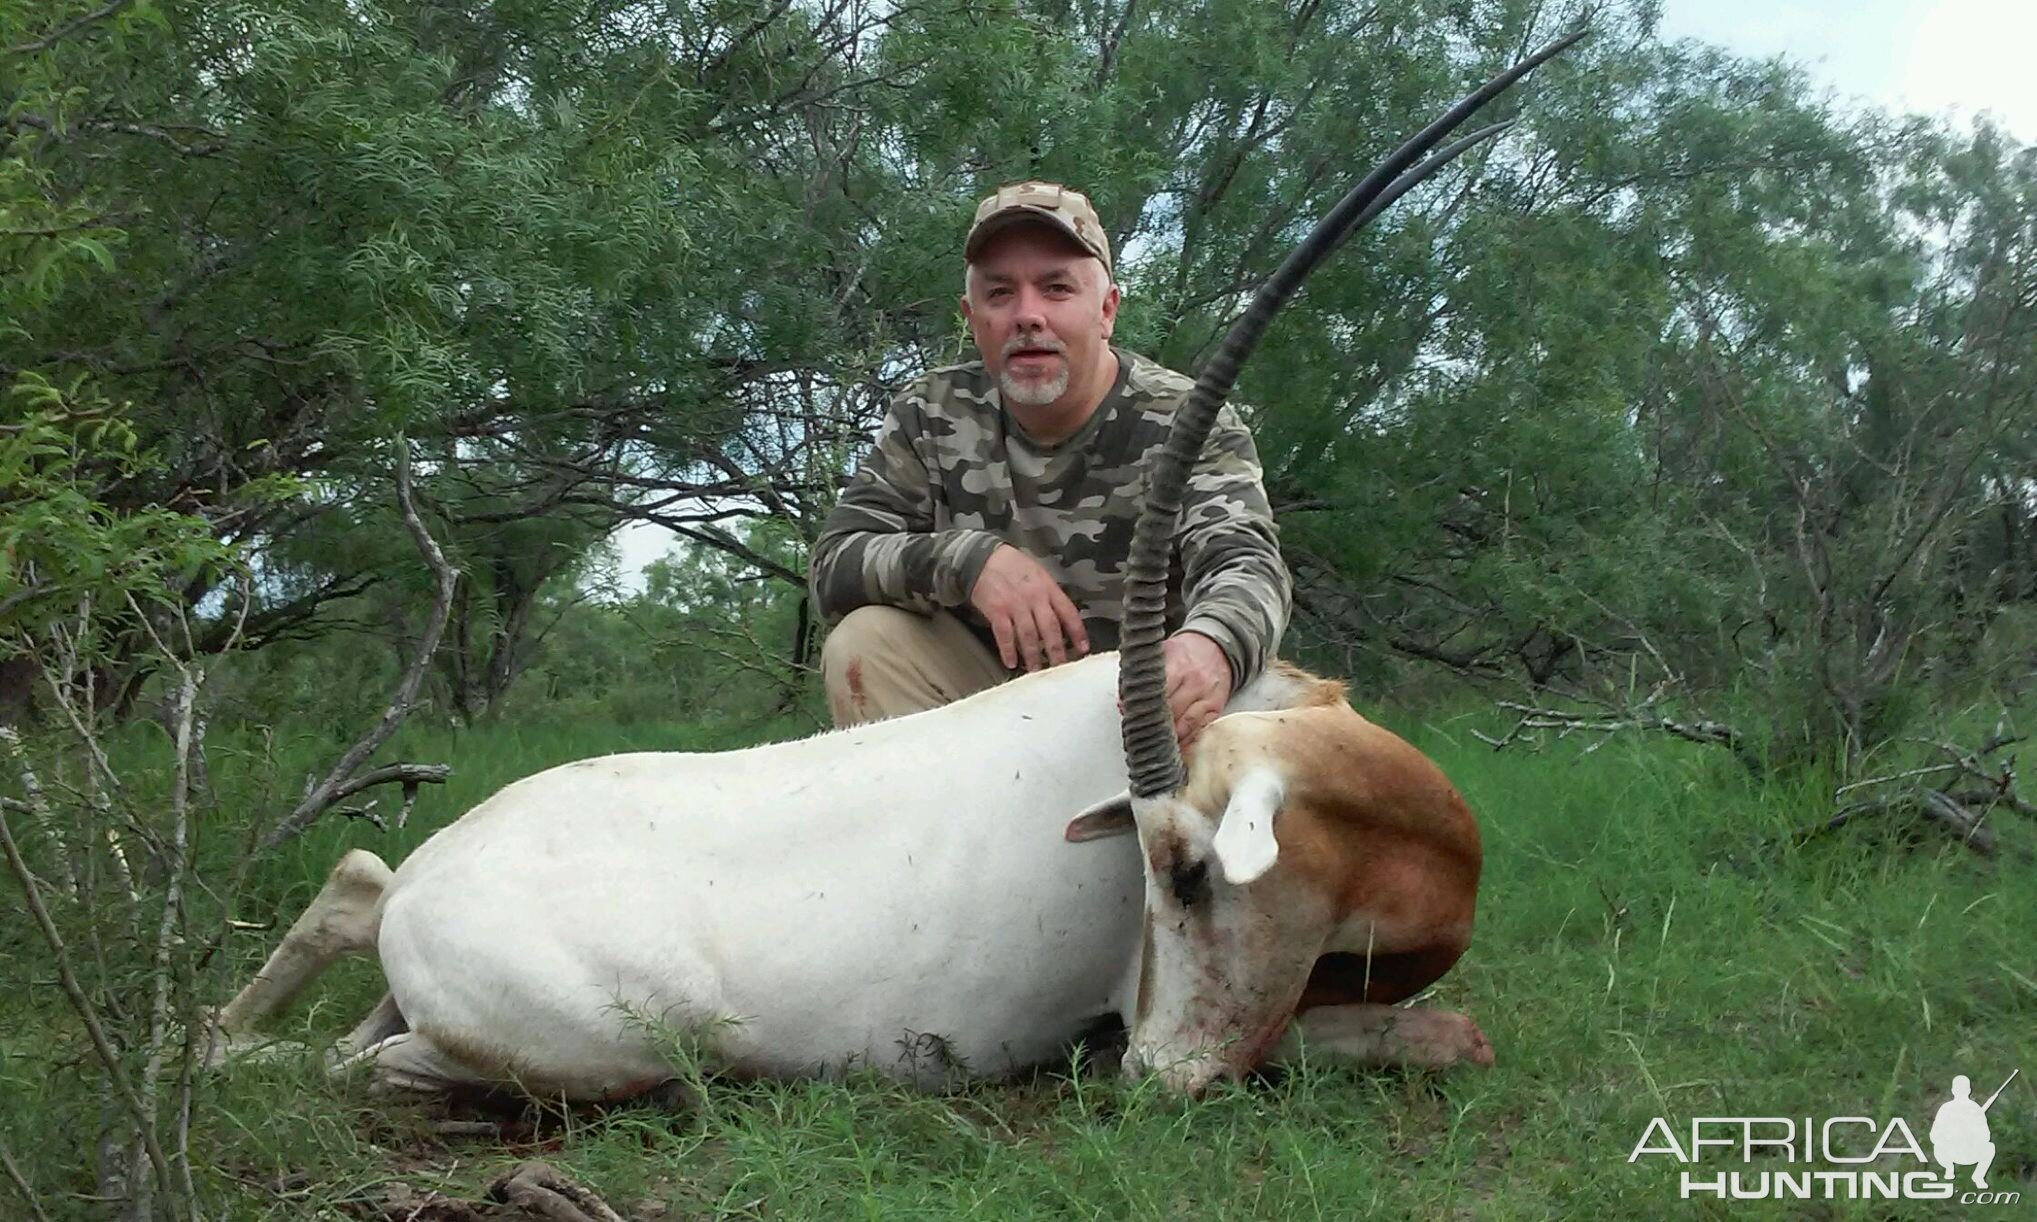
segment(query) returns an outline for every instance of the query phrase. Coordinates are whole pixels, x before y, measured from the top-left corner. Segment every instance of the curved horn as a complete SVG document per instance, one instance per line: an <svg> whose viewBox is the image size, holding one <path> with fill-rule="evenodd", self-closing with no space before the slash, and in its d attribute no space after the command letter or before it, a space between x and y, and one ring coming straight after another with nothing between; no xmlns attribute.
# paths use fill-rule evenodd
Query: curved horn
<svg viewBox="0 0 2037 1222"><path fill-rule="evenodd" d="M1119 683L1124 747L1133 797L1150 798L1176 791L1182 781L1182 765L1165 697L1165 670L1160 646L1165 632L1166 581L1171 545L1187 479L1244 360L1256 347L1274 315L1317 264L1386 205L1459 154L1505 127L1500 123L1453 143L1410 173L1402 173L1468 117L1523 76L1581 39L1588 31L1580 29L1551 42L1470 94L1381 162L1326 215L1261 288L1202 371L1191 394L1176 414L1167 444L1147 479L1146 493L1127 563Z"/></svg>
<svg viewBox="0 0 2037 1222"><path fill-rule="evenodd" d="M1510 128L1515 120L1508 119L1481 128L1446 145L1413 170L1397 179L1376 197L1352 223L1350 228L1337 238L1332 254L1410 189L1442 168L1462 153Z"/></svg>

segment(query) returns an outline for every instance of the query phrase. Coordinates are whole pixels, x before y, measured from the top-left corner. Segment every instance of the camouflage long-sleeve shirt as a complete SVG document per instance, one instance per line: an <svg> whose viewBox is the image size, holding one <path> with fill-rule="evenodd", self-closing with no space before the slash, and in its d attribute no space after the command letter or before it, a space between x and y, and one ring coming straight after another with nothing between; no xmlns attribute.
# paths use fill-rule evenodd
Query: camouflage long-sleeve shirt
<svg viewBox="0 0 2037 1222"><path fill-rule="evenodd" d="M1040 562L1076 605L1094 650L1117 648L1123 611L1123 573L1147 472L1193 382L1142 357L1117 350L1121 368L1117 382L1082 429L1051 447L1034 443L1004 412L994 382L980 362L935 369L896 395L868 454L824 525L814 550L810 578L816 604L829 623L867 603L957 611L988 643L991 634L966 601L982 568L999 543L1011 543ZM1237 415L1226 405L1190 478L1174 549L1168 601L1168 630L1193 629L1219 643L1240 686L1257 675L1273 657L1291 608L1292 581L1280 557L1255 445Z"/></svg>

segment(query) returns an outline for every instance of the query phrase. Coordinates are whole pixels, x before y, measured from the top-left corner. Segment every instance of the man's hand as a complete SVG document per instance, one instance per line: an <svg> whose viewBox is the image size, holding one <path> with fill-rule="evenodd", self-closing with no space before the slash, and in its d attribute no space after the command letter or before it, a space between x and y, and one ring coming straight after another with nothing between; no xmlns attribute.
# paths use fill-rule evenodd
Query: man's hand
<svg viewBox="0 0 2037 1222"><path fill-rule="evenodd" d="M1010 544L1000 544L982 568L970 593L969 603L982 615L993 631L1004 667L1016 670L1022 662L1029 673L1089 653L1089 641L1075 606L1051 576L1034 558Z"/></svg>
<svg viewBox="0 0 2037 1222"><path fill-rule="evenodd" d="M1228 660L1222 650L1212 638L1193 631L1182 631L1168 638L1162 644L1166 675L1166 694L1177 739L1184 749L1190 746L1203 729L1221 713L1231 693L1233 678Z"/></svg>

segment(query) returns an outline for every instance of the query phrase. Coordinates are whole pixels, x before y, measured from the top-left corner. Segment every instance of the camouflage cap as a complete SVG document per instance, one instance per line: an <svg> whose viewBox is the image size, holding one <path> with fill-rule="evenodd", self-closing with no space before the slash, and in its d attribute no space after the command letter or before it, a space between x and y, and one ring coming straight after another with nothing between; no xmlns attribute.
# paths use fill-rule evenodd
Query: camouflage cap
<svg viewBox="0 0 2037 1222"><path fill-rule="evenodd" d="M1004 185L980 202L964 245L965 260L974 261L989 238L1017 223L1043 223L1054 225L1102 262L1107 276L1114 274L1108 241L1098 218L1086 195L1056 183L1033 180Z"/></svg>

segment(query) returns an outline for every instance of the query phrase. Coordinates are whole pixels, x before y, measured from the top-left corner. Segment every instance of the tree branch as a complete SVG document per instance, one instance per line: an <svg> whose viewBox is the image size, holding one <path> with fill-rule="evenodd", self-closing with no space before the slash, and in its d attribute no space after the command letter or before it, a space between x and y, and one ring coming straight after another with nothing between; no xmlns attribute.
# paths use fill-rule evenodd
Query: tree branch
<svg viewBox="0 0 2037 1222"><path fill-rule="evenodd" d="M35 41L9 48L8 55L22 55L38 53L88 26L109 18L130 5L133 0L111 0L101 8L83 15L55 29L50 33Z"/></svg>
<svg viewBox="0 0 2037 1222"><path fill-rule="evenodd" d="M369 788L385 784L400 783L404 790L404 806L395 826L402 827L420 784L445 784L453 773L451 766L440 764L395 763L378 768L342 783L333 793L331 801L336 803Z"/></svg>
<svg viewBox="0 0 2037 1222"><path fill-rule="evenodd" d="M30 1184L18 1167L4 1141L0 1141L0 1168L4 1168L8 1178L24 1200L37 1222L49 1222L49 1218Z"/></svg>
<svg viewBox="0 0 2037 1222"><path fill-rule="evenodd" d="M398 501L405 526L436 579L435 603L420 642L391 702L376 726L344 754L325 779L304 796L296 808L262 840L261 849L269 850L300 833L343 796L342 791L357 768L390 737L411 710L429 664L436 651L450 612L458 576L426 529L416 509L411 483L407 439L398 437L395 474Z"/></svg>
<svg viewBox="0 0 2037 1222"><path fill-rule="evenodd" d="M209 128L186 125L176 125L180 130L196 132L210 138L211 143L187 145L163 126L104 119L80 119L74 126L77 131L110 131L152 139L168 145L180 154L191 156L211 156L225 148L225 134ZM2 123L7 126L32 128L54 138L60 138L57 124L46 117L24 112L8 116Z"/></svg>
<svg viewBox="0 0 2037 1222"><path fill-rule="evenodd" d="M0 850L22 891L26 905L55 961L60 986L85 1027L99 1062L135 1125L164 1196L175 1196L168 1161L158 1143L153 1125L106 1034L95 1009L72 970L67 947L41 899L38 884L16 844L4 810L0 808Z"/></svg>
<svg viewBox="0 0 2037 1222"><path fill-rule="evenodd" d="M806 575L797 572L751 548L727 532L709 527L694 527L686 525L679 519L653 513L635 515L641 520L664 526L682 536L726 552L799 589L805 589Z"/></svg>

